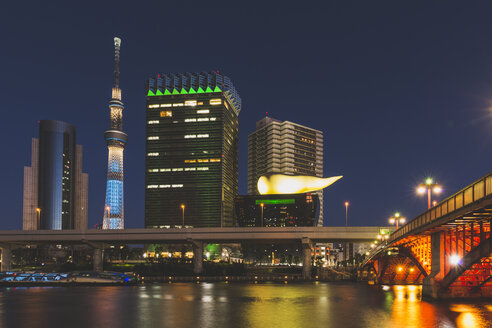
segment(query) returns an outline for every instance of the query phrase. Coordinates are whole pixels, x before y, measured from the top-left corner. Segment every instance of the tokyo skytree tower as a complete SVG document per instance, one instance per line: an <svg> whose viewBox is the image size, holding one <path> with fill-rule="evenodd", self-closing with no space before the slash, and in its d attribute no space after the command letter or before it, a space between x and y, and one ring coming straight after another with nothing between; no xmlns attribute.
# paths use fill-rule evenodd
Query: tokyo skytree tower
<svg viewBox="0 0 492 328"><path fill-rule="evenodd" d="M110 113L110 129L105 131L104 135L108 149L108 168L107 179L106 196L103 220L103 229L124 229L124 204L123 181L123 151L128 138L127 134L122 131L122 121L123 117L122 114L124 107L121 96L121 90L119 87L119 59L121 40L120 38L114 37L115 53L115 66L114 77L115 81L112 90L112 98L109 103Z"/></svg>

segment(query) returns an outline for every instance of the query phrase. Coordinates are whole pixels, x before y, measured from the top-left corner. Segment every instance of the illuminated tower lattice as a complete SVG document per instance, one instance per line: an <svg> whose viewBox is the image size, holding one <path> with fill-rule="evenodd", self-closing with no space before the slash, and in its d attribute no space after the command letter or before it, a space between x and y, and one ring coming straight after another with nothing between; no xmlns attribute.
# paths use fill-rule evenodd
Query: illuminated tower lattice
<svg viewBox="0 0 492 328"><path fill-rule="evenodd" d="M127 141L127 134L122 131L122 113L124 107L121 96L121 90L119 87L119 58L121 39L114 37L115 51L115 82L112 91L112 98L109 103L110 111L110 129L104 132L105 139L108 147L108 167L107 180L106 197L103 220L103 229L124 229L124 204L123 181L123 154L125 145Z"/></svg>

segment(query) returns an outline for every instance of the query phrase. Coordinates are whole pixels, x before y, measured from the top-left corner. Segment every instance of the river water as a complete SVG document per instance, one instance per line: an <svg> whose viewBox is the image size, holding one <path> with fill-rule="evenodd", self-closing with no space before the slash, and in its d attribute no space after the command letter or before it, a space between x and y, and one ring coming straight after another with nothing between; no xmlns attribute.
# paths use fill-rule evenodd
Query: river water
<svg viewBox="0 0 492 328"><path fill-rule="evenodd" d="M256 327L280 327L284 328L303 327L447 327L492 327L492 301L465 301L425 302L420 299L421 287L409 286L382 287L351 283L319 283L282 284L224 283L184 283L144 285L125 287L52 287L0 288L0 327L170 327L223 327L227 328Z"/></svg>

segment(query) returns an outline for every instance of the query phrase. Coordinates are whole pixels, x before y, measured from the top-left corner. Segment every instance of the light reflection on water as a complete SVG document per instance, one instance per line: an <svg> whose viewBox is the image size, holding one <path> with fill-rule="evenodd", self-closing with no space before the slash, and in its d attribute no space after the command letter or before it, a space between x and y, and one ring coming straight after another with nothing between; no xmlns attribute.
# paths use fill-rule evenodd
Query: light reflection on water
<svg viewBox="0 0 492 328"><path fill-rule="evenodd" d="M449 327L467 328L492 326L492 301L457 302L421 302L421 287L407 286L380 287L361 284L310 283L302 284L244 284L206 283L194 284L174 284L148 285L129 287L7 288L0 289L0 327L200 327L280 327L284 328L303 327Z"/></svg>

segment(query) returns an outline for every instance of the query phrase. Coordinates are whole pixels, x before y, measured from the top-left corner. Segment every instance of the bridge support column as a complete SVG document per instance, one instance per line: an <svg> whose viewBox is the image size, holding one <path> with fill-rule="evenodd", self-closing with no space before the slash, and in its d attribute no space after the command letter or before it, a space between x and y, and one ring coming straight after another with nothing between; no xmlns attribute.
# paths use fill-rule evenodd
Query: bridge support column
<svg viewBox="0 0 492 328"><path fill-rule="evenodd" d="M103 248L102 248L97 247L93 249L93 270L97 272L99 272L103 271Z"/></svg>
<svg viewBox="0 0 492 328"><path fill-rule="evenodd" d="M310 280L312 277L312 243L310 239L308 238L302 238L302 261L303 263L302 276L304 280Z"/></svg>
<svg viewBox="0 0 492 328"><path fill-rule="evenodd" d="M445 271L445 236L443 232L437 232L431 235L431 272L429 276L423 279L422 296L427 297L435 299L439 297L439 282L443 279Z"/></svg>
<svg viewBox="0 0 492 328"><path fill-rule="evenodd" d="M350 260L353 256L354 252L354 247L353 243L344 243L344 260L346 261Z"/></svg>
<svg viewBox="0 0 492 328"><path fill-rule="evenodd" d="M12 251L10 246L2 246L1 251L2 251L1 262L1 271L3 272L12 270L11 269L11 253Z"/></svg>
<svg viewBox="0 0 492 328"><path fill-rule="evenodd" d="M193 246L193 254L194 252L193 261L193 272L196 274L201 274L203 270L203 242L199 241L191 241L191 242Z"/></svg>

